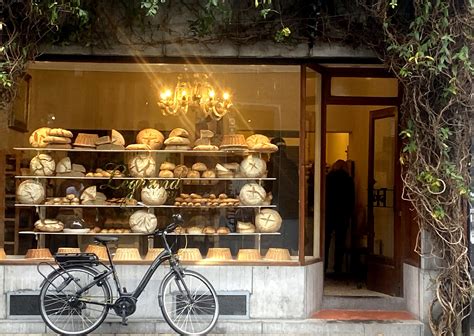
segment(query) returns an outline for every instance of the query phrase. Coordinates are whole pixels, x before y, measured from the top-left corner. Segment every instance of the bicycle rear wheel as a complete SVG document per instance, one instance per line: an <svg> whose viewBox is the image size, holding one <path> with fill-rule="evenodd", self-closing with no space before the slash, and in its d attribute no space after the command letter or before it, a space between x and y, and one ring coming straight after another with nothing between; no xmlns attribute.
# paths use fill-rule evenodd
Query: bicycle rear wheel
<svg viewBox="0 0 474 336"><path fill-rule="evenodd" d="M95 285L80 295L76 295L77 291L94 281L94 277L100 274L95 269L89 268L79 266L57 271L49 276L42 287L40 293L40 312L43 319L49 328L59 334L72 335L81 335L89 333L94 330L101 324L108 314L108 304L111 298L111 293L109 284L105 281L100 285Z"/></svg>
<svg viewBox="0 0 474 336"><path fill-rule="evenodd" d="M192 271L184 270L181 277L178 273L172 271L167 275L162 284L160 291L159 302L164 318L173 329L180 334L189 335L201 335L209 333L216 324L219 314L219 306L216 292L208 280L198 273Z"/></svg>

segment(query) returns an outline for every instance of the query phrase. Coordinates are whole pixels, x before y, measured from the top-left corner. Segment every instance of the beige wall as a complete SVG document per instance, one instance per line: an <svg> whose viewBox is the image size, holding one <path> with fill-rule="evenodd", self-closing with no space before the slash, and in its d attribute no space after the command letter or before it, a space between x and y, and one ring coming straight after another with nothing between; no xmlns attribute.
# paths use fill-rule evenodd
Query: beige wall
<svg viewBox="0 0 474 336"><path fill-rule="evenodd" d="M32 97L30 125L31 130L48 124L59 127L78 129L104 129L135 130L151 126L160 130L169 130L177 126L193 128L195 115L192 111L183 117L163 116L157 107L157 99L162 83L172 87L176 84L177 73L116 72L108 71L31 70L32 80ZM219 73L214 75L216 82L231 91L235 108L234 114L238 130L256 129L261 130L299 130L299 72L291 72L263 73L251 72L249 73ZM56 120L50 120L53 115Z"/></svg>

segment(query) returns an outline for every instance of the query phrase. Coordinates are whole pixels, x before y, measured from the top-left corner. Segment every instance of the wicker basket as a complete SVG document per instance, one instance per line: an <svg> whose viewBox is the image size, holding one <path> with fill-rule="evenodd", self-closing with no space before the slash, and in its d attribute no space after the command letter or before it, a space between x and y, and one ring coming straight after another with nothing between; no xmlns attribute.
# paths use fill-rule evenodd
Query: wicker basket
<svg viewBox="0 0 474 336"><path fill-rule="evenodd" d="M290 254L288 249L278 248L269 248L265 256L266 261L267 260L278 261L286 261L291 260Z"/></svg>
<svg viewBox="0 0 474 336"><path fill-rule="evenodd" d="M57 253L63 254L68 253L81 253L80 248L63 247L59 247Z"/></svg>
<svg viewBox="0 0 474 336"><path fill-rule="evenodd" d="M254 261L261 260L261 256L258 250L256 249L240 249L237 255L237 260L242 261Z"/></svg>
<svg viewBox="0 0 474 336"><path fill-rule="evenodd" d="M6 254L4 248L0 248L0 260L6 259Z"/></svg>
<svg viewBox="0 0 474 336"><path fill-rule="evenodd" d="M88 245L85 251L87 253L92 253L96 254L99 259L102 260L108 260L107 251L105 246L96 245L90 244L92 245Z"/></svg>
<svg viewBox="0 0 474 336"><path fill-rule="evenodd" d="M51 253L49 249L47 248L42 248L38 249L29 249L26 254L25 258L28 259L51 259L53 258Z"/></svg>
<svg viewBox="0 0 474 336"><path fill-rule="evenodd" d="M145 257L145 260L150 261L151 261L155 260L158 255L165 249L162 248L149 248Z"/></svg>
<svg viewBox="0 0 474 336"><path fill-rule="evenodd" d="M178 252L179 259L183 261L191 261L202 260L202 256L198 248L183 248L185 249L180 249Z"/></svg>
<svg viewBox="0 0 474 336"><path fill-rule="evenodd" d="M231 260L233 259L229 248L209 248L206 259L213 260Z"/></svg>
<svg viewBox="0 0 474 336"><path fill-rule="evenodd" d="M141 257L137 248L117 248L117 249L113 258L114 261L135 261L142 260Z"/></svg>

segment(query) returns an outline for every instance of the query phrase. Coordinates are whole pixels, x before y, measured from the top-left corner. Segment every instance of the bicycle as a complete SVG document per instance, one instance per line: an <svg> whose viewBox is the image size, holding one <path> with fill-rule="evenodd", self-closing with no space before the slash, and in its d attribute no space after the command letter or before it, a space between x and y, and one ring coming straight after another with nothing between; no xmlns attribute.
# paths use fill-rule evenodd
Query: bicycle
<svg viewBox="0 0 474 336"><path fill-rule="evenodd" d="M172 329L176 332L183 335L201 335L209 333L217 322L219 314L219 305L216 292L209 281L203 276L196 272L184 269L168 243L166 235L174 230L182 221L181 215L173 215L173 222L163 230L156 230L153 235L162 237L164 249L155 259L142 278L135 290L129 293L125 288L121 288L120 283L107 243L117 241L119 237L107 236L98 236L94 239L106 247L109 265L102 263L94 253L56 254L55 258L58 268L48 263L42 263L38 265L38 271L45 279L41 285L40 296L40 312L41 316L48 327L59 334L74 335L81 335L89 333L98 328L105 319L111 308L122 320L122 324L127 325L127 317L135 312L138 299L147 285L154 273L163 262L169 261L170 271L162 280L158 293L158 300L163 316ZM41 272L40 267L45 264L55 269L47 277ZM114 301L112 289L109 282L111 276L117 288L118 298ZM101 272L99 266L105 267Z"/></svg>

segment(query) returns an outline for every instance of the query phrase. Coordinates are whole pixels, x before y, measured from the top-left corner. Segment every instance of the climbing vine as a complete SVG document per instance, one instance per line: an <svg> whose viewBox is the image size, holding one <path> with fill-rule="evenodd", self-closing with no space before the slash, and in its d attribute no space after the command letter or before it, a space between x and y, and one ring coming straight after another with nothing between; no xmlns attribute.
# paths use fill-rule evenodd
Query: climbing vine
<svg viewBox="0 0 474 336"><path fill-rule="evenodd" d="M33 60L40 54L43 46L73 44L106 48L110 45L124 45L132 48L184 43L210 43L229 41L235 44L245 44L266 40L290 44L305 42L312 46L322 41L334 41L352 45L362 44L373 48L384 62L399 79L404 91L400 114L403 130L400 135L404 142L400 160L403 166L404 198L411 202L421 229L429 235L433 243L433 248L429 256L433 257L439 271L435 282L436 296L431 305L430 326L434 335L450 335L456 333L464 317L468 315L471 292L466 230L469 189L469 163L470 121L474 119L472 101L472 47L474 2L467 0L356 0L314 1L296 0L289 1L265 0L233 1L223 0L147 0L135 1L119 0L112 2L85 0L7 0L0 2L0 109L8 111L16 93L16 84L23 75L28 61ZM188 27L179 26L173 20L172 13L186 14Z"/></svg>

